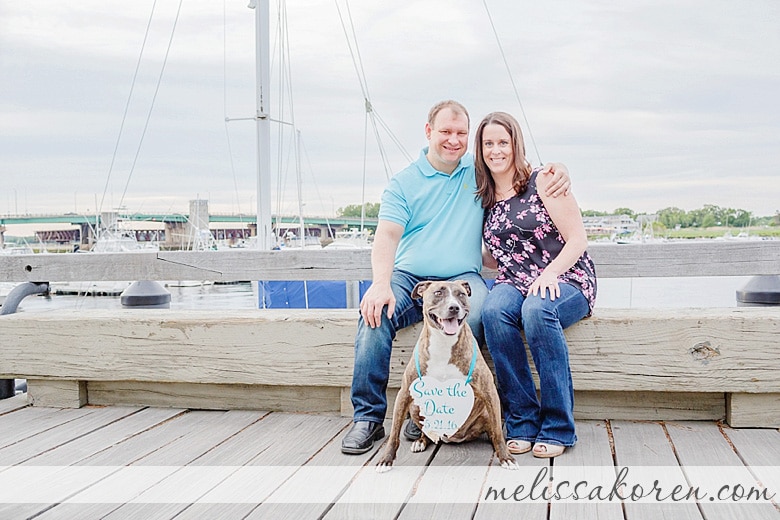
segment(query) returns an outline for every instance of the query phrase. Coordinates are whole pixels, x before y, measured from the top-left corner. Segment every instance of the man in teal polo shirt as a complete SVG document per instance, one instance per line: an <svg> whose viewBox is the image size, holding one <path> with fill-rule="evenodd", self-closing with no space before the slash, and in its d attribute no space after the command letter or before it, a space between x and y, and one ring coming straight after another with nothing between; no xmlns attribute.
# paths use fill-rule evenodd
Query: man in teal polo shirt
<svg viewBox="0 0 780 520"><path fill-rule="evenodd" d="M392 343L397 331L422 320L422 304L410 297L416 283L425 280L465 280L471 285L470 312L467 321L478 340L482 341L481 308L488 291L480 273L482 266L482 232L483 210L477 197L473 157L467 154L469 126L468 112L460 103L449 100L438 103L430 110L425 130L429 146L423 149L418 159L393 177L382 195L378 224L372 250L372 284L363 297L355 344L355 361L351 394L354 410L353 425L342 441L342 452L352 454L364 453L372 448L375 440L384 437L383 423L387 409L386 389L388 381ZM555 174L550 192L565 193L570 185L568 172L562 164L548 169ZM406 427L407 438L420 437L419 429Z"/></svg>

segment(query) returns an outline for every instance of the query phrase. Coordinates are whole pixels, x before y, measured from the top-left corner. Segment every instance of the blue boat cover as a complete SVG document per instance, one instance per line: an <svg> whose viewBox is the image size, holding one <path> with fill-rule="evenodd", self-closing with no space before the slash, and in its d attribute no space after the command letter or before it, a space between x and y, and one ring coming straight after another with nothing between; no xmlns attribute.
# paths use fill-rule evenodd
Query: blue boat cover
<svg viewBox="0 0 780 520"><path fill-rule="evenodd" d="M259 308L279 309L288 308L292 309L321 308L347 308L347 287L345 281L259 281ZM359 281L359 296L361 300L370 285L371 281Z"/></svg>

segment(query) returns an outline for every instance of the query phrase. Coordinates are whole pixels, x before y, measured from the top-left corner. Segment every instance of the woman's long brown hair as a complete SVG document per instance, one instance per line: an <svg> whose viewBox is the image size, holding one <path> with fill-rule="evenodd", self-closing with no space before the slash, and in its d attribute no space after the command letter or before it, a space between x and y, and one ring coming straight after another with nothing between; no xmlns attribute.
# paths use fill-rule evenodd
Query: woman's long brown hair
<svg viewBox="0 0 780 520"><path fill-rule="evenodd" d="M502 112L493 112L484 117L478 126L475 135L474 149L476 176L477 196L481 198L483 208L490 208L496 203L495 184L484 157L482 147L482 139L485 127L492 124L496 124L505 128L509 134L512 144L514 159L515 173L513 179L513 186L518 193L524 193L531 174L531 168L525 156L525 147L522 132L516 119L508 113Z"/></svg>

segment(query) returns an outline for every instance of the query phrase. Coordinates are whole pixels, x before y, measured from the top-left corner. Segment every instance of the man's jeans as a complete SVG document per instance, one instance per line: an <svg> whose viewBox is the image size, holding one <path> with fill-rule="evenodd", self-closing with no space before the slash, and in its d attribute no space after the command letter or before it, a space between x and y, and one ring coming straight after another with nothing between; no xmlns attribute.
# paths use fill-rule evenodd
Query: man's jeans
<svg viewBox="0 0 780 520"><path fill-rule="evenodd" d="M482 314L486 342L494 363L508 439L515 439L567 446L574 446L576 439L573 411L574 398L567 346L562 330L586 316L589 311L588 301L578 288L566 283L560 283L561 296L554 301L529 294L526 299L514 285L503 283L493 287L484 304ZM539 402L521 334L522 326L540 379L541 403Z"/></svg>
<svg viewBox="0 0 780 520"><path fill-rule="evenodd" d="M395 311L391 320L387 318L386 308L382 315L381 325L376 328L369 327L361 316L358 323L358 329L355 341L355 360L351 393L351 398L354 409L354 422L361 421L384 422L387 410L386 388L389 376L392 343L398 330L414 324L422 320L422 299L412 300L411 293L416 284L426 280L442 280L438 278L422 278L403 271L394 270L390 284L396 300ZM482 327L480 321L481 309L488 292L484 281L478 273L463 273L447 280L466 280L471 287L470 310L467 321L478 341L482 341Z"/></svg>

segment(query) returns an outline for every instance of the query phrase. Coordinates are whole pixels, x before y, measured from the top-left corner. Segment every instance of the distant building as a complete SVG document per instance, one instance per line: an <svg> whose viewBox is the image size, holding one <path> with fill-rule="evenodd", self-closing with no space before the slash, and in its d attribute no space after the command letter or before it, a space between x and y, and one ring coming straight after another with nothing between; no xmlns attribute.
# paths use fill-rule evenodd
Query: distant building
<svg viewBox="0 0 780 520"><path fill-rule="evenodd" d="M640 228L639 223L627 215L609 215L603 216L583 217L583 222L588 236L613 236L628 235L639 231Z"/></svg>

